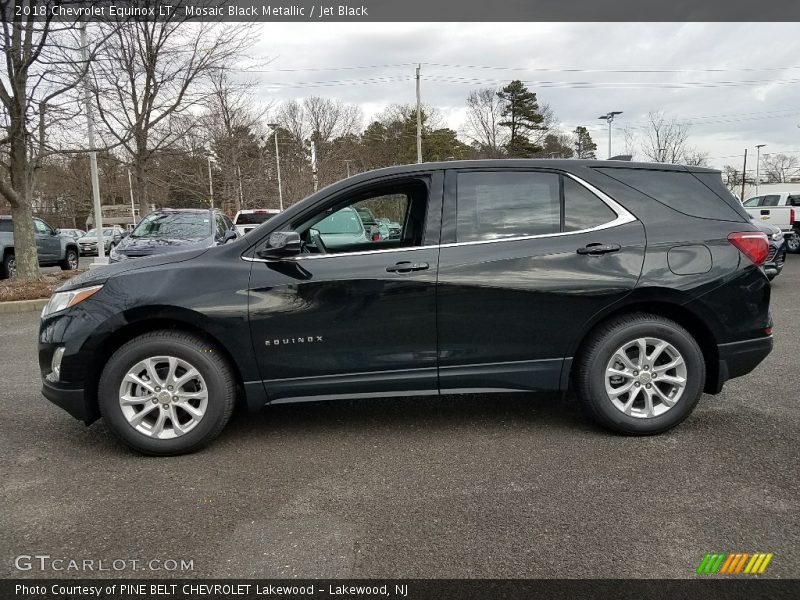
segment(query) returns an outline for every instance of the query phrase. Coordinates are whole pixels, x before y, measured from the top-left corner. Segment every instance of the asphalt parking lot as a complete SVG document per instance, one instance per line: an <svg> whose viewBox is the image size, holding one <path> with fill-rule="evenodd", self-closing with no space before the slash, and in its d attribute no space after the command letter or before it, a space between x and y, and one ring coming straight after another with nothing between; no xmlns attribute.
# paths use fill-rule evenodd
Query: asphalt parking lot
<svg viewBox="0 0 800 600"><path fill-rule="evenodd" d="M800 577L800 481L798 463L800 356L800 256L794 255L772 287L776 342L774 353L751 375L728 383L722 395L704 397L692 417L677 429L657 437L628 438L606 433L585 419L574 402L524 395L347 401L276 406L254 416L239 413L211 448L189 456L163 459L140 457L116 442L101 421L88 428L40 397L36 353L37 315L0 315L0 485L1 577L157 576L226 577L619 577L690 578L706 551L774 552L775 556L763 577ZM193 560L192 572L21 572L14 569L14 556L37 554L66 559Z"/></svg>

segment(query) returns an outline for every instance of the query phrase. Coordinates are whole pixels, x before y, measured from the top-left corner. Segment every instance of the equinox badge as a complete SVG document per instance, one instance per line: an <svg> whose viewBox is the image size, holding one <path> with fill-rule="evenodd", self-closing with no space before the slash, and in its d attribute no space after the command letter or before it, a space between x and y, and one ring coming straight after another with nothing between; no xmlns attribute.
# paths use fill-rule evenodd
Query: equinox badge
<svg viewBox="0 0 800 600"><path fill-rule="evenodd" d="M265 340L265 346L271 347L272 346L288 345L293 344L316 343L323 342L323 336L318 335L316 336L310 336Z"/></svg>

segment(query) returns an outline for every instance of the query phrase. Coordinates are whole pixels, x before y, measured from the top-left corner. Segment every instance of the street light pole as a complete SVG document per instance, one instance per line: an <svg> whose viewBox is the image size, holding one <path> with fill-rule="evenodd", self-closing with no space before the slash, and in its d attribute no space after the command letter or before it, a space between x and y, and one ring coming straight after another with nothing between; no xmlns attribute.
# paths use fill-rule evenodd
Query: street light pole
<svg viewBox="0 0 800 600"><path fill-rule="evenodd" d="M101 201L99 190L99 181L96 150L95 146L93 113L88 76L88 42L85 21L81 26L80 30L82 59L86 66L87 70L84 76L84 98L87 123L87 134L89 146L90 170L92 188L94 219L94 224L97 235L97 259L94 264L107 264L104 245Z"/></svg>
<svg viewBox="0 0 800 600"><path fill-rule="evenodd" d="M416 127L417 161L418 164L423 162L422 157L421 118L421 102L420 79L421 64L417 65L416 72Z"/></svg>
<svg viewBox="0 0 800 600"><path fill-rule="evenodd" d="M767 144L760 144L756 145L757 151L756 179L755 184L755 192L756 196L758 195L760 178L760 152L761 148Z"/></svg>
<svg viewBox="0 0 800 600"><path fill-rule="evenodd" d="M612 111L598 117L598 118L602 120L606 120L608 125L608 154L607 158L610 159L612 156L612 124L616 116L622 114L622 111Z"/></svg>
<svg viewBox="0 0 800 600"><path fill-rule="evenodd" d="M282 189L280 165L279 149L278 138L278 124L272 123L266 125L274 129L276 164L277 176L279 200L279 209L282 213L283 209L283 204Z"/></svg>
<svg viewBox="0 0 800 600"><path fill-rule="evenodd" d="M212 166L212 159L209 154L207 158L208 170L209 184L210 204L210 208L213 209L214 207L214 194L213 189Z"/></svg>
<svg viewBox="0 0 800 600"><path fill-rule="evenodd" d="M127 169L128 178L129 182L129 188L131 205L132 217L132 221L135 228L136 225L136 217L133 191L131 174L130 169Z"/></svg>

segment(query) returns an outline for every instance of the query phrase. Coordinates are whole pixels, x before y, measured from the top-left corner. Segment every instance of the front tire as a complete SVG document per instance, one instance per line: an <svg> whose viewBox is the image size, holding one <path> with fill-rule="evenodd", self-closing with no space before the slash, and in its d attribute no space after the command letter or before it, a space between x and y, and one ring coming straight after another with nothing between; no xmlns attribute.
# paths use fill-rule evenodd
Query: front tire
<svg viewBox="0 0 800 600"><path fill-rule="evenodd" d="M60 268L65 271L70 270L77 270L79 265L79 259L78 252L72 249L67 249L64 260L59 263Z"/></svg>
<svg viewBox="0 0 800 600"><path fill-rule="evenodd" d="M98 398L100 411L110 429L128 446L145 454L163 456L193 452L209 443L219 435L231 416L235 400L235 383L231 367L215 347L199 337L188 333L172 331L156 331L134 338L116 351L106 365L100 378Z"/></svg>
<svg viewBox="0 0 800 600"><path fill-rule="evenodd" d="M705 380L705 361L699 345L687 330L672 320L654 314L636 313L615 318L600 326L584 345L577 360L574 381L577 395L587 413L600 424L616 432L631 435L649 435L664 432L676 426L690 415L702 394Z"/></svg>
<svg viewBox="0 0 800 600"><path fill-rule="evenodd" d="M800 233L796 232L791 237L787 238L787 248L788 252L792 253L796 253L800 252Z"/></svg>

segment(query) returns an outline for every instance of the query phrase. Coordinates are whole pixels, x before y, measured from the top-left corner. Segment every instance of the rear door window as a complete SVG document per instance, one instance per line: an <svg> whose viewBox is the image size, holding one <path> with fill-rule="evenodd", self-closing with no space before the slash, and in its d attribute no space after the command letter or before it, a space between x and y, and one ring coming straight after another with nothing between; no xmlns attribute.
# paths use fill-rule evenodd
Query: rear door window
<svg viewBox="0 0 800 600"><path fill-rule="evenodd" d="M744 202L743 206L748 208L752 208L760 206L760 204L763 199L763 197L753 197L755 198L751 198Z"/></svg>
<svg viewBox="0 0 800 600"><path fill-rule="evenodd" d="M560 179L557 174L547 173L503 171L499 172L460 172L457 177L457 227L456 236L458 242L480 241L556 233L560 231L561 212L560 205Z"/></svg>
<svg viewBox="0 0 800 600"><path fill-rule="evenodd" d="M763 198L763 201L760 206L771 206L769 207L777 206L780 199L780 195L768 195Z"/></svg>

